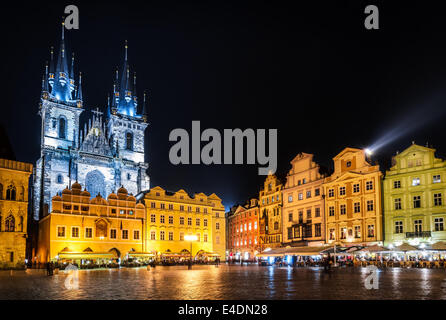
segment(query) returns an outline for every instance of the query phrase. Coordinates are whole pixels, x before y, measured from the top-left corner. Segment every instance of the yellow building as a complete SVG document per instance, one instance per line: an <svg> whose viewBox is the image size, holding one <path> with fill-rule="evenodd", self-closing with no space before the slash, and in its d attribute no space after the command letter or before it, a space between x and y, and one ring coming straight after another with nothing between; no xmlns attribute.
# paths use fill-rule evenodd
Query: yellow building
<svg viewBox="0 0 446 320"><path fill-rule="evenodd" d="M86 261L108 262L120 259L124 260L131 258L145 257L149 255L145 249L144 227L145 221L145 206L141 203L137 203L135 197L129 194L125 188L121 187L116 194L110 194L107 199L102 198L100 194L92 199L88 191L83 191L80 184L74 183L71 188L63 190L61 195L54 196L52 200L52 212L39 221L38 247L36 258L37 262L60 261L71 261L80 264Z"/></svg>
<svg viewBox="0 0 446 320"><path fill-rule="evenodd" d="M446 241L446 231L444 227L446 216L446 206L444 198L446 194L446 161L435 157L435 149L412 144L409 148L393 157L392 166L386 173L383 186L384 192L385 239L385 245L398 245L405 242L415 245L422 243L433 243L439 241Z"/></svg>
<svg viewBox="0 0 446 320"><path fill-rule="evenodd" d="M259 233L261 251L267 248L281 247L282 237L282 192L283 186L279 179L274 174L269 174L264 182L264 188L259 192L260 212L259 222L260 226Z"/></svg>
<svg viewBox="0 0 446 320"><path fill-rule="evenodd" d="M213 259L218 257L223 260L225 259L226 241L225 211L220 198L214 194L207 196L202 193L196 194L192 197L182 189L174 193L166 191L160 187L155 187L145 194L145 201L147 213L147 235L146 246L148 251L156 251L161 259L180 258L189 258L192 249L192 256L197 259ZM187 241L187 236L196 236L196 241Z"/></svg>
<svg viewBox="0 0 446 320"><path fill-rule="evenodd" d="M286 183L283 192L283 241L284 245L302 246L309 245L319 246L325 244L324 193L323 186L324 176L320 171L319 165L313 161L313 154L299 153L291 162L291 168L286 178Z"/></svg>
<svg viewBox="0 0 446 320"><path fill-rule="evenodd" d="M381 185L382 174L379 169L379 165L371 165L366 159L365 150L350 148L346 148L334 158L334 172L331 176L326 178L324 183L325 203L326 233L326 238L328 243L338 242L348 245L349 243L367 245L379 243L382 244L383 236L382 222Z"/></svg>
<svg viewBox="0 0 446 320"><path fill-rule="evenodd" d="M25 264L27 229L28 203L28 192L29 178L32 173L32 164L14 161L10 160L0 159L0 268L22 268Z"/></svg>

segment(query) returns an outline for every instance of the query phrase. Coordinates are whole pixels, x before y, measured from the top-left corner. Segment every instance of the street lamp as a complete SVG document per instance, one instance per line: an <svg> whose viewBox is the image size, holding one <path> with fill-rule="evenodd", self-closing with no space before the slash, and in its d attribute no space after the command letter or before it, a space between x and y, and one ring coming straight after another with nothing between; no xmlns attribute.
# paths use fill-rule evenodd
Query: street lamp
<svg viewBox="0 0 446 320"><path fill-rule="evenodd" d="M189 271L192 267L192 249L193 241L197 241L198 239L196 235L185 235L184 239L186 240L184 241L189 241L190 243L190 259L188 267Z"/></svg>

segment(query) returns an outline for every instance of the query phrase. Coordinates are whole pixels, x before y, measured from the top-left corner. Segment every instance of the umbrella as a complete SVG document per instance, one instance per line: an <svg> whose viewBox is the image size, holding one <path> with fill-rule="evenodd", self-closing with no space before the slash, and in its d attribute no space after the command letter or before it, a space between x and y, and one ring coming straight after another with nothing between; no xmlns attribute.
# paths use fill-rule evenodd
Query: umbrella
<svg viewBox="0 0 446 320"><path fill-rule="evenodd" d="M359 252L366 252L373 253L380 252L389 251L389 249L385 247L377 245L372 245L374 246L366 247L358 251ZM402 249L401 251L403 251Z"/></svg>
<svg viewBox="0 0 446 320"><path fill-rule="evenodd" d="M417 251L418 249L417 247L410 245L406 243L404 243L399 246L395 247L393 251L400 251L404 252L411 251Z"/></svg>
<svg viewBox="0 0 446 320"><path fill-rule="evenodd" d="M446 243L441 241L439 241L432 245L432 250L446 250Z"/></svg>

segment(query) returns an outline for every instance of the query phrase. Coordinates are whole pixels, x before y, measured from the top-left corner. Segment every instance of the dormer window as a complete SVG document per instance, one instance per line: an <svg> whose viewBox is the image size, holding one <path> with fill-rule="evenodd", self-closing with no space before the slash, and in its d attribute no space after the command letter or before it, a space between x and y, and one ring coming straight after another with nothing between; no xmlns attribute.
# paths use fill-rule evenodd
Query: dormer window
<svg viewBox="0 0 446 320"><path fill-rule="evenodd" d="M347 161L346 165L347 167L351 167L351 161Z"/></svg>

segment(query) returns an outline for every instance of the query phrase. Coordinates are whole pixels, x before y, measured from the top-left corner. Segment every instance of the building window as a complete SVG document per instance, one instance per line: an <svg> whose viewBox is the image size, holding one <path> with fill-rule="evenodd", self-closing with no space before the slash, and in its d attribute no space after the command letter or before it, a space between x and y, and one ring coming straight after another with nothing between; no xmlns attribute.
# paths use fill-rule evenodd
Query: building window
<svg viewBox="0 0 446 320"><path fill-rule="evenodd" d="M208 235L207 234L204 234L203 238L204 237L203 241L206 242L208 242Z"/></svg>
<svg viewBox="0 0 446 320"><path fill-rule="evenodd" d="M66 121L65 119L61 117L59 120L59 138L62 139L66 139Z"/></svg>
<svg viewBox="0 0 446 320"><path fill-rule="evenodd" d="M355 202L354 205L354 213L360 213L361 209L360 202Z"/></svg>
<svg viewBox="0 0 446 320"><path fill-rule="evenodd" d="M160 204L160 209L164 210L165 208L165 204L163 203Z"/></svg>
<svg viewBox="0 0 446 320"><path fill-rule="evenodd" d="M192 212L192 207L190 206L188 206L188 211L187 209L188 212Z"/></svg>
<svg viewBox="0 0 446 320"><path fill-rule="evenodd" d="M87 227L86 229L85 227L85 238L92 238L92 228Z"/></svg>
<svg viewBox="0 0 446 320"><path fill-rule="evenodd" d="M254 230L257 230L257 221L255 221L254 224Z"/></svg>
<svg viewBox="0 0 446 320"><path fill-rule="evenodd" d="M126 150L128 150L132 151L133 149L133 134L131 132L127 132L126 135Z"/></svg>
<svg viewBox="0 0 446 320"><path fill-rule="evenodd" d="M412 186L416 186L420 185L420 178L413 178L412 182Z"/></svg>
<svg viewBox="0 0 446 320"><path fill-rule="evenodd" d="M335 210L334 206L330 206L329 209L329 216L334 216L335 214Z"/></svg>
<svg viewBox="0 0 446 320"><path fill-rule="evenodd" d="M174 240L174 236L173 232L170 231L168 235L168 237L169 241L173 241Z"/></svg>
<svg viewBox="0 0 446 320"><path fill-rule="evenodd" d="M197 242L200 242L201 241L201 237L200 233L198 233L196 234Z"/></svg>
<svg viewBox="0 0 446 320"><path fill-rule="evenodd" d="M200 213L200 208L198 207L196 207L196 213Z"/></svg>
<svg viewBox="0 0 446 320"><path fill-rule="evenodd" d="M165 240L165 232L164 231L160 231L160 240Z"/></svg>
<svg viewBox="0 0 446 320"><path fill-rule="evenodd" d="M169 224L173 224L174 223L174 219L173 216L169 216L168 221Z"/></svg>
<svg viewBox="0 0 446 320"><path fill-rule="evenodd" d="M189 217L188 219L188 223L187 223L190 227L192 224L192 218Z"/></svg>
<svg viewBox="0 0 446 320"><path fill-rule="evenodd" d="M57 236L61 238L64 238L65 236L65 228L64 226L61 226L57 227Z"/></svg>
<svg viewBox="0 0 446 320"><path fill-rule="evenodd" d="M303 200L303 193L299 193L298 195L298 199L301 200Z"/></svg>
<svg viewBox="0 0 446 320"><path fill-rule="evenodd" d="M291 222L293 221L293 214L291 211L288 215L288 221Z"/></svg>
<svg viewBox="0 0 446 320"><path fill-rule="evenodd" d="M366 191L373 190L373 181L367 181L366 184L366 190L368 190Z"/></svg>
<svg viewBox="0 0 446 320"><path fill-rule="evenodd" d="M328 196L330 197L334 197L334 189L329 189Z"/></svg>
<svg viewBox="0 0 446 320"><path fill-rule="evenodd" d="M330 229L329 232L329 240L335 240L335 229Z"/></svg>
<svg viewBox="0 0 446 320"><path fill-rule="evenodd" d="M341 239L346 239L347 235L347 228L343 227L342 229L341 227Z"/></svg>
<svg viewBox="0 0 446 320"><path fill-rule="evenodd" d="M368 200L367 203L367 211L373 211L374 209L374 201L372 200Z"/></svg>
<svg viewBox="0 0 446 320"><path fill-rule="evenodd" d="M442 195L441 193L438 193L434 194L434 206L442 206Z"/></svg>
<svg viewBox="0 0 446 320"><path fill-rule="evenodd" d="M79 236L79 227L72 227L72 238L78 238Z"/></svg>
<svg viewBox="0 0 446 320"><path fill-rule="evenodd" d="M421 196L414 196L413 199L413 207L416 208L420 208L421 206Z"/></svg>
<svg viewBox="0 0 446 320"><path fill-rule="evenodd" d="M442 218L435 218L434 221L435 227L435 231L444 231L444 219Z"/></svg>
<svg viewBox="0 0 446 320"><path fill-rule="evenodd" d="M180 234L180 241L184 241L184 234L182 231Z"/></svg>
<svg viewBox="0 0 446 320"><path fill-rule="evenodd" d="M165 222L165 217L166 216L162 215L160 217L160 223L164 224Z"/></svg>
<svg viewBox="0 0 446 320"><path fill-rule="evenodd" d="M319 196L320 194L320 190L321 189L317 188L315 190L315 196Z"/></svg>
<svg viewBox="0 0 446 320"><path fill-rule="evenodd" d="M290 195L288 197L288 202L291 203L293 202L293 197L294 196Z"/></svg>
<svg viewBox="0 0 446 320"><path fill-rule="evenodd" d="M339 189L339 195L342 196L346 194L346 190L345 186L341 187Z"/></svg>
<svg viewBox="0 0 446 320"><path fill-rule="evenodd" d="M346 165L348 168L351 167L351 161L347 161Z"/></svg>
<svg viewBox="0 0 446 320"><path fill-rule="evenodd" d="M168 210L173 210L174 208L173 209L173 204L169 204L168 208L170 209Z"/></svg>
<svg viewBox="0 0 446 320"><path fill-rule="evenodd" d="M184 217L180 217L180 221L179 219L180 222L180 225L184 225Z"/></svg>
<svg viewBox="0 0 446 320"><path fill-rule="evenodd" d="M400 210L402 209L402 205L401 198L398 198L394 199L394 209L396 210Z"/></svg>
<svg viewBox="0 0 446 320"><path fill-rule="evenodd" d="M374 237L375 235L375 226L373 225L368 225L368 237Z"/></svg>
<svg viewBox="0 0 446 320"><path fill-rule="evenodd" d="M344 204L340 205L340 213L341 215L345 215L346 213L346 206L347 205Z"/></svg>
<svg viewBox="0 0 446 320"><path fill-rule="evenodd" d="M209 220L205 219L203 221L203 226L206 227L208 226L208 221Z"/></svg>
<svg viewBox="0 0 446 320"><path fill-rule="evenodd" d="M140 235L139 230L134 230L134 235L133 236L134 240L139 240L140 239Z"/></svg>
<svg viewBox="0 0 446 320"><path fill-rule="evenodd" d="M421 233L422 231L422 220L415 220L414 223L414 228L416 233Z"/></svg>
<svg viewBox="0 0 446 320"><path fill-rule="evenodd" d="M311 198L311 191L307 191L306 194L306 198Z"/></svg>
<svg viewBox="0 0 446 320"><path fill-rule="evenodd" d="M320 217L321 216L320 209L321 208L317 207L315 209L315 217Z"/></svg>
<svg viewBox="0 0 446 320"><path fill-rule="evenodd" d="M60 173L57 177L57 182L58 184L62 184L63 182L63 177Z"/></svg>
<svg viewBox="0 0 446 320"><path fill-rule="evenodd" d="M125 210L120 210L120 214L125 214Z"/></svg>
<svg viewBox="0 0 446 320"><path fill-rule="evenodd" d="M358 193L360 190L360 185L358 184L354 184L353 187L353 191L354 193Z"/></svg>
<svg viewBox="0 0 446 320"><path fill-rule="evenodd" d="M316 224L315 225L315 237L320 237L321 235L321 225L322 224L318 223Z"/></svg>
<svg viewBox="0 0 446 320"><path fill-rule="evenodd" d="M200 220L198 217L196 220L196 226L200 226Z"/></svg>
<svg viewBox="0 0 446 320"><path fill-rule="evenodd" d="M359 226L355 226L354 229L354 237L357 239L361 238L361 227Z"/></svg>
<svg viewBox="0 0 446 320"><path fill-rule="evenodd" d="M220 229L220 225L219 222L216 222L215 229L218 230Z"/></svg>
<svg viewBox="0 0 446 320"><path fill-rule="evenodd" d="M6 192L6 200L16 201L16 187L13 185L9 185Z"/></svg>
<svg viewBox="0 0 446 320"><path fill-rule="evenodd" d="M156 215L155 214L151 214L151 223L156 223Z"/></svg>
<svg viewBox="0 0 446 320"><path fill-rule="evenodd" d="M128 230L122 230L122 239L123 239L127 240L128 238Z"/></svg>
<svg viewBox="0 0 446 320"><path fill-rule="evenodd" d="M184 211L184 206L182 204L180 207L180 211Z"/></svg>
<svg viewBox="0 0 446 320"><path fill-rule="evenodd" d="M156 240L156 232L155 231L151 231L151 240Z"/></svg>
<svg viewBox="0 0 446 320"><path fill-rule="evenodd" d="M402 234L403 232L403 221L395 221L395 233L398 234Z"/></svg>
<svg viewBox="0 0 446 320"><path fill-rule="evenodd" d="M14 232L15 230L15 218L11 215L5 219L5 231L8 232Z"/></svg>
<svg viewBox="0 0 446 320"><path fill-rule="evenodd" d="M103 237L103 238L107 237L107 233L108 227L107 223L103 220L99 220L95 225L96 233L96 237L100 237L99 238Z"/></svg>
<svg viewBox="0 0 446 320"><path fill-rule="evenodd" d="M441 183L441 176L439 175L434 175L433 178L433 183Z"/></svg>
<svg viewBox="0 0 446 320"><path fill-rule="evenodd" d="M401 188L401 181L399 180L395 180L394 183L394 188L397 189Z"/></svg>
<svg viewBox="0 0 446 320"><path fill-rule="evenodd" d="M116 229L111 229L110 232L110 239L116 239L117 237L117 233Z"/></svg>

